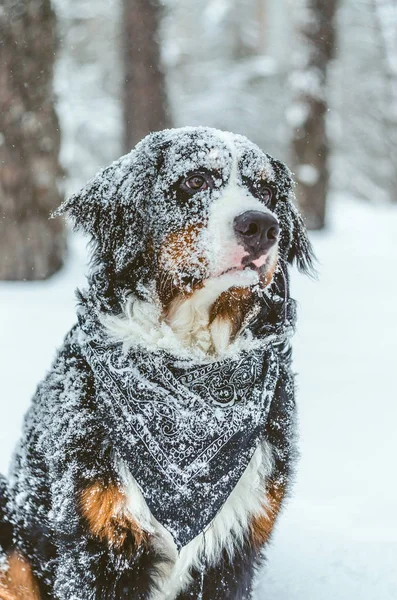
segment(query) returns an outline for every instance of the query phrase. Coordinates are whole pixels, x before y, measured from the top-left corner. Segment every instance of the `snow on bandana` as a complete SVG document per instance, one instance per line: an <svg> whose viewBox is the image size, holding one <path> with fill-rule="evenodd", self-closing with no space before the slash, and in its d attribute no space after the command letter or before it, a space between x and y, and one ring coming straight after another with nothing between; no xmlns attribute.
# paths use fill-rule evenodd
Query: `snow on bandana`
<svg viewBox="0 0 397 600"><path fill-rule="evenodd" d="M203 363L198 363L176 358L163 351L151 352L139 347L124 354L121 343L115 343L106 338L96 320L83 310L79 316L80 331L79 340L81 350L95 375L96 389L100 401L98 405L120 456L127 464L155 518L171 533L179 549L204 530L220 510L245 470L262 436L278 378L279 366L279 351L277 347L287 336L285 326L279 335L269 337L249 351L241 351L236 357Z"/></svg>

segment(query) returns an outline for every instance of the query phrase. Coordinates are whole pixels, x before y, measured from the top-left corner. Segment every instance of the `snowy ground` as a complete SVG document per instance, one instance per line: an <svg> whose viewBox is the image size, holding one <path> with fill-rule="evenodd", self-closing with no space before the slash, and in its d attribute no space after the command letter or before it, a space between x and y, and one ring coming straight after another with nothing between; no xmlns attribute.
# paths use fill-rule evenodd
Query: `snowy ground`
<svg viewBox="0 0 397 600"><path fill-rule="evenodd" d="M296 368L299 373L299 400L301 423L301 459L294 493L278 525L267 566L258 583L257 600L395 600L397 596L397 560L396 473L397 443L395 434L397 414L397 386L395 378L397 327L396 309L397 303L397 209L371 208L340 198L328 233L312 236L320 264L320 280L313 282L297 274L293 276L292 291L300 303L299 329L295 339ZM0 471L6 472L13 447L19 435L22 418L37 383L50 365L55 349L74 320L74 288L84 282L85 262L84 242L74 239L67 267L48 283L0 284L0 391L2 404L0 430Z"/></svg>

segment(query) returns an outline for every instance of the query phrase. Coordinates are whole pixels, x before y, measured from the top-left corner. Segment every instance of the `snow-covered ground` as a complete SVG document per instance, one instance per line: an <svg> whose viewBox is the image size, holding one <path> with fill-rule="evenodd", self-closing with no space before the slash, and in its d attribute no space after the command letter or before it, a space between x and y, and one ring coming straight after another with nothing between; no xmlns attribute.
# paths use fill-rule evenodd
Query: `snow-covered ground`
<svg viewBox="0 0 397 600"><path fill-rule="evenodd" d="M397 596L397 439L396 435L397 403L396 359L397 355L397 210L356 204L340 197L328 233L311 236L319 261L319 281L310 281L297 274L293 277L292 292L300 303L298 330L294 343L296 369L298 373L301 441L301 458L293 497L278 526L266 571L261 579L257 600L395 600Z"/></svg>
<svg viewBox="0 0 397 600"><path fill-rule="evenodd" d="M301 428L301 458L294 493L280 520L269 555L268 565L258 580L257 600L395 600L397 596L397 485L396 478L397 440L395 435L397 415L396 351L397 339L397 209L364 206L339 197L328 232L312 236L320 264L320 278L316 283L298 274L293 275L292 293L300 302L298 330L295 340L295 362L299 377L299 401ZM83 240L74 237L66 269L47 283L0 284L0 388L1 400L0 445L0 471L6 472L14 445L19 435L22 418L37 384L51 364L55 349L74 320L74 288L84 282L86 254Z"/></svg>

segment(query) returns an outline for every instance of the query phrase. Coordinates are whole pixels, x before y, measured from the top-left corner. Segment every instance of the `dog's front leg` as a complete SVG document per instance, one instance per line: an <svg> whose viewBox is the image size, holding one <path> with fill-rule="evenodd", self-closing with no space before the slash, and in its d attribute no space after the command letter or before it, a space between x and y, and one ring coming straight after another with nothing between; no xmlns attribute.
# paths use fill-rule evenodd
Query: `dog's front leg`
<svg viewBox="0 0 397 600"><path fill-rule="evenodd" d="M148 598L153 587L152 576L155 569L157 559L147 536L124 510L124 497L116 480L99 478L76 488L73 500L73 506L69 507L71 518L65 522L58 544L60 559L57 571L54 589L56 598L60 600L125 600L133 598L144 600Z"/></svg>
<svg viewBox="0 0 397 600"><path fill-rule="evenodd" d="M125 508L125 498L115 470L111 443L107 440L97 422L85 428L91 432L83 437L71 436L69 448L63 449L63 456L68 458L55 466L57 471L52 478L52 509L57 560L54 585L54 597L58 600L120 600L129 599L146 600L153 586L151 579L156 565L156 557L147 537Z"/></svg>

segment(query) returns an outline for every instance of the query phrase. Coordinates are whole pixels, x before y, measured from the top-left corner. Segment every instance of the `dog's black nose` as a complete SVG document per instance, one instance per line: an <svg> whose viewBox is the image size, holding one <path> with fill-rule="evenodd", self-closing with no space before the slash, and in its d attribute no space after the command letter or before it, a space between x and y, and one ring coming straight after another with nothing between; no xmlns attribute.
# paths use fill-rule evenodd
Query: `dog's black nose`
<svg viewBox="0 0 397 600"><path fill-rule="evenodd" d="M260 254L271 248L277 240L279 232L279 224L275 217L268 213L257 211L247 211L238 216L234 220L234 231L241 244L250 254L260 256Z"/></svg>

